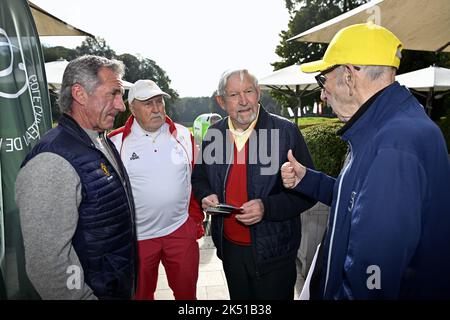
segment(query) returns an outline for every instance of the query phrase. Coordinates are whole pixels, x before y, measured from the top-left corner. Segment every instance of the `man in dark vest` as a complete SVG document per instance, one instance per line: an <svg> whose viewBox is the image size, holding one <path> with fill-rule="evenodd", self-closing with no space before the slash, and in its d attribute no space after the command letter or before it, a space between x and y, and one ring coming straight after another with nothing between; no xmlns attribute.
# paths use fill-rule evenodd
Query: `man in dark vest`
<svg viewBox="0 0 450 320"><path fill-rule="evenodd" d="M96 56L82 56L70 62L65 70L59 100L60 108L63 114L57 127L49 131L33 149L23 163L16 182L16 199L19 209L25 249L26 270L31 281L43 299L129 299L133 297L135 284L136 248L134 217L134 204L128 177L114 146L106 136L104 131L112 128L116 114L125 110L122 97L124 91L121 79L124 73L123 62Z"/></svg>

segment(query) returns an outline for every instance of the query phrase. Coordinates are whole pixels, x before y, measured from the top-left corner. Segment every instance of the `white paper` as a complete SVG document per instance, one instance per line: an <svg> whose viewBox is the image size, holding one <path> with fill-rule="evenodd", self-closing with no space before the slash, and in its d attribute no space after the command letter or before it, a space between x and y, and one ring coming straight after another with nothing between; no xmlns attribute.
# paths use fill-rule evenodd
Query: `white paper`
<svg viewBox="0 0 450 320"><path fill-rule="evenodd" d="M300 294L298 300L309 300L310 298L310 290L309 292L311 278L314 271L317 258L320 246L320 244L319 244L314 255L312 262L305 281L304 285Z"/></svg>

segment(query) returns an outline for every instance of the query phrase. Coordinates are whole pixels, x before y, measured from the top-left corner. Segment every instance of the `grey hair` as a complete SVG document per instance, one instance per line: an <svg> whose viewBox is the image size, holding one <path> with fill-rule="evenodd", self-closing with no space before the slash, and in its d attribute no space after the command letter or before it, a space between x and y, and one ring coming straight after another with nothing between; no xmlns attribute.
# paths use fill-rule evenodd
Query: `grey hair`
<svg viewBox="0 0 450 320"><path fill-rule="evenodd" d="M386 76L388 77L393 73L395 76L397 68L390 66L365 65L356 65L355 66L361 68L360 72L364 73L365 77L372 81L375 81ZM338 80L337 85L341 86L344 84L344 80L342 77L343 74L345 69L343 65L338 68L337 69L337 74Z"/></svg>
<svg viewBox="0 0 450 320"><path fill-rule="evenodd" d="M75 84L79 84L90 94L94 92L97 86L101 84L98 77L98 73L101 68L107 68L111 70L121 78L122 78L125 72L125 66L122 61L112 59L108 59L104 57L92 55L84 55L69 62L64 72L61 88L60 90L58 102L61 112L66 112L71 111L73 102L72 93L72 86Z"/></svg>
<svg viewBox="0 0 450 320"><path fill-rule="evenodd" d="M258 81L257 78L246 69L232 69L224 72L221 76L216 94L218 96L226 97L225 96L226 93L225 90L229 77L236 74L239 74L241 80L242 82L246 73L252 80L254 86L256 89L258 85Z"/></svg>
<svg viewBox="0 0 450 320"><path fill-rule="evenodd" d="M367 77L371 80L374 81L380 78L385 76L389 76L392 74L395 76L397 69L396 67L390 66L368 65L364 65L366 66L359 66L364 72ZM397 48L396 53L396 57L401 60L402 56L401 51L402 51L402 47L401 45Z"/></svg>
<svg viewBox="0 0 450 320"><path fill-rule="evenodd" d="M383 77L384 76L389 76L393 73L395 76L397 68L390 66L377 66L367 65L365 66L359 66L361 69L370 80L374 81L379 79Z"/></svg>

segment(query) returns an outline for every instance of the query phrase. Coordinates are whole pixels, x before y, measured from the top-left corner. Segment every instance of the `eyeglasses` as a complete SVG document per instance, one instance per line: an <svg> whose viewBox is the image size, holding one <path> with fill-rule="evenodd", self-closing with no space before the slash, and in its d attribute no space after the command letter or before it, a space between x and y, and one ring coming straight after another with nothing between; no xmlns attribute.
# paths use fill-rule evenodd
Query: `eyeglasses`
<svg viewBox="0 0 450 320"><path fill-rule="evenodd" d="M325 74L332 72L332 71L342 65L335 65L323 71L317 75L315 77L316 81L320 88L324 89L325 84L326 80ZM353 68L357 71L361 70L362 69L358 66L353 66Z"/></svg>
<svg viewBox="0 0 450 320"><path fill-rule="evenodd" d="M324 89L325 84L326 80L325 74L332 72L334 70L340 66L342 65L335 65L323 71L317 75L315 77L316 81L320 88Z"/></svg>

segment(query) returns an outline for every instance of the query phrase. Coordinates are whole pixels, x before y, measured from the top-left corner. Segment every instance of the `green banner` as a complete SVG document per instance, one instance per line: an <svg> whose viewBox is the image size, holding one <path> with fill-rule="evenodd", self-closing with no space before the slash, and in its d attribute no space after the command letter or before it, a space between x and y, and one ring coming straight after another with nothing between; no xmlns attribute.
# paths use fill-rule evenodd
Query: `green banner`
<svg viewBox="0 0 450 320"><path fill-rule="evenodd" d="M41 47L35 24L30 9L26 0L0 0L0 156L1 172L2 210L3 216L0 222L2 231L0 261L2 274L0 280L4 282L0 286L6 288L6 294L9 299L20 299L35 298L36 294L26 276L23 249L23 243L20 230L18 209L15 204L15 180L22 161L26 155L46 131L51 128L51 113L50 103L44 70L44 61Z"/></svg>

